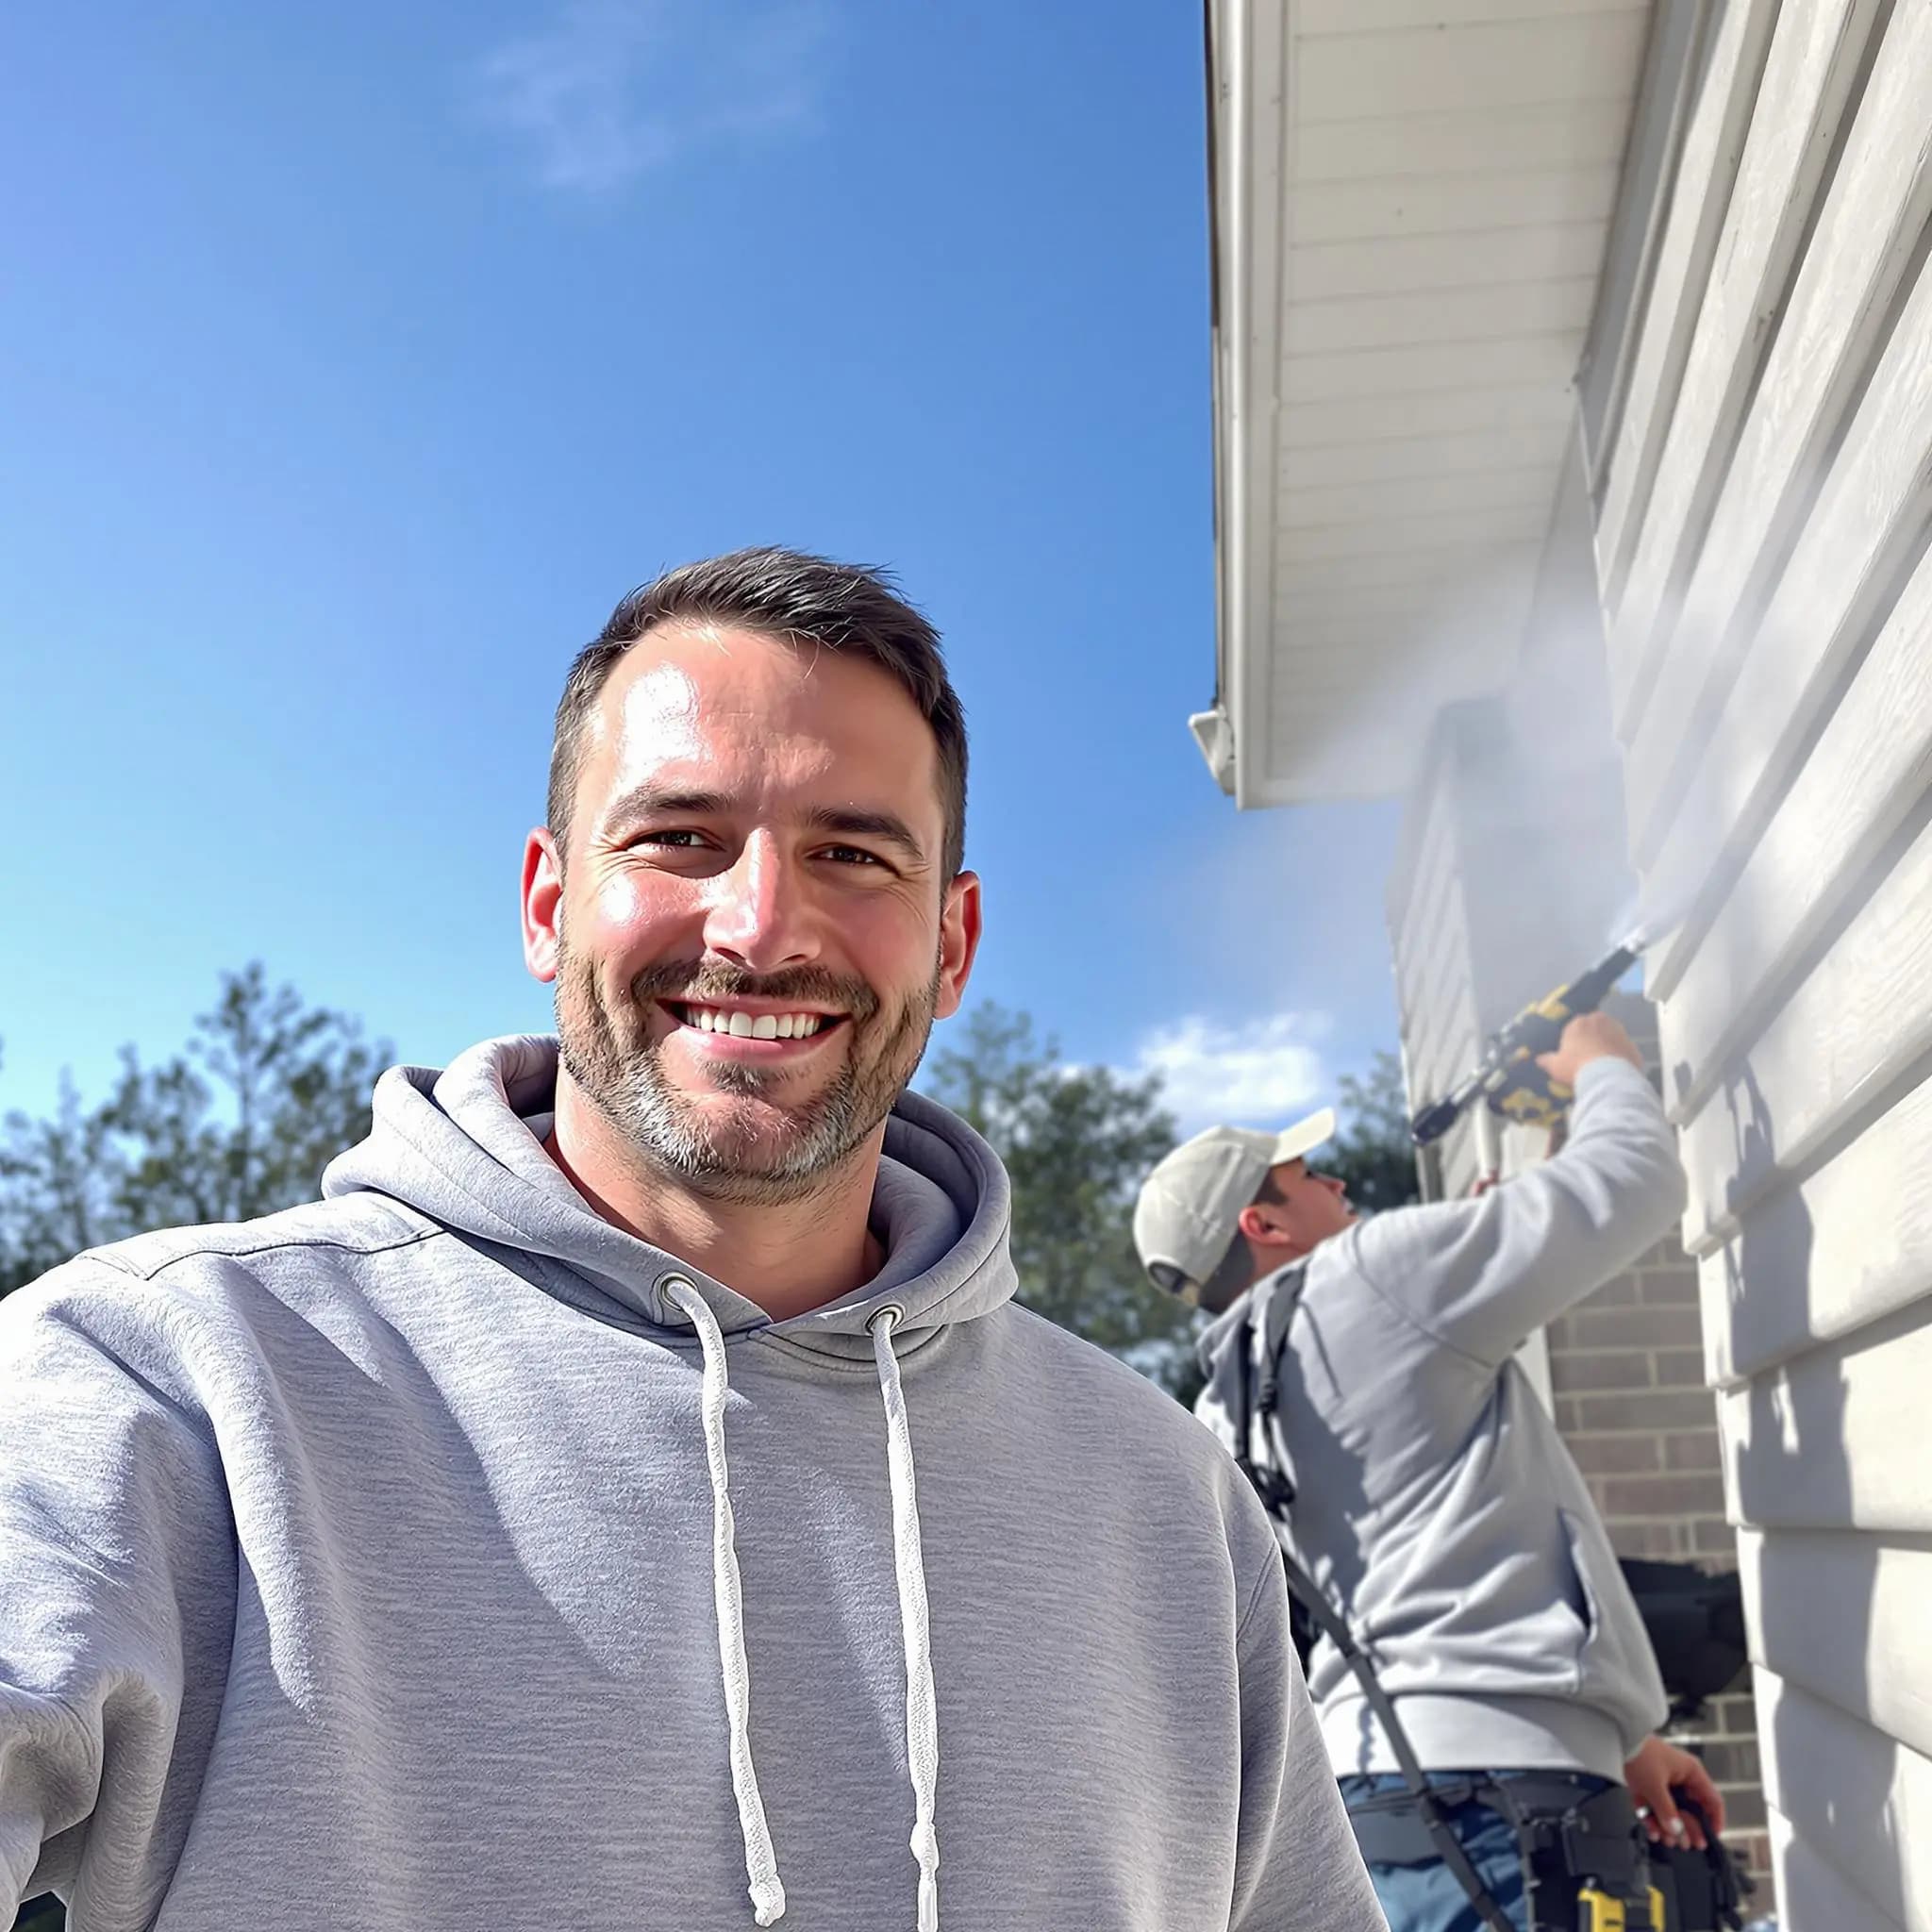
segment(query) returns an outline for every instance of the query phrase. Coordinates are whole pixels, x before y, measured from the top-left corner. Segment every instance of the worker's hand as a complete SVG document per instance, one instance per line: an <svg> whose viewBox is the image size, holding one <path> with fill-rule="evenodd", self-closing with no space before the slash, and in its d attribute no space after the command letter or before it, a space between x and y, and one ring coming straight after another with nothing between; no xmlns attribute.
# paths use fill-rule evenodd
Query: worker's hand
<svg viewBox="0 0 1932 1932"><path fill-rule="evenodd" d="M1619 1058L1642 1070L1643 1058L1619 1021L1600 1011L1576 1015L1566 1024L1556 1050L1537 1057L1538 1063L1553 1079L1574 1088L1579 1069L1594 1060L1606 1058Z"/></svg>
<svg viewBox="0 0 1932 1932"><path fill-rule="evenodd" d="M1703 1762L1692 1754L1653 1735L1625 1765L1626 1782L1651 1841L1703 1850L1708 1841L1696 1815L1679 1810L1679 1793L1699 1807L1713 1832L1722 1833L1724 1822L1724 1803Z"/></svg>

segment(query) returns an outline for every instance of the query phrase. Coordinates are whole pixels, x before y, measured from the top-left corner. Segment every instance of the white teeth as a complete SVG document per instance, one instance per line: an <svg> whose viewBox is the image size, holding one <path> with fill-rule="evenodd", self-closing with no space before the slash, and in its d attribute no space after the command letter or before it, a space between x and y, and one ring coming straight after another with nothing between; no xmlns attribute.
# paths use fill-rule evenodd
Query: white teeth
<svg viewBox="0 0 1932 1932"><path fill-rule="evenodd" d="M769 1040L812 1037L824 1023L821 1015L809 1014L761 1015L755 1017L741 1010L727 1012L714 1008L691 1006L686 1008L687 1024L707 1033L724 1033L735 1037Z"/></svg>

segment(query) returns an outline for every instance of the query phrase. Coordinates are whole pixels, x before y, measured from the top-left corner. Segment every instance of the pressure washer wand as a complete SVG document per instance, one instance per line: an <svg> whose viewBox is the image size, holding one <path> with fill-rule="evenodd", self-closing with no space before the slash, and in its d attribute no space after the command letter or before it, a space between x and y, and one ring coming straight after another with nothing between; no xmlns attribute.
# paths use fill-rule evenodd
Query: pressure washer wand
<svg viewBox="0 0 1932 1932"><path fill-rule="evenodd" d="M1410 1123L1411 1139L1419 1147L1439 1139L1481 1097L1499 1114L1532 1124L1551 1125L1565 1111L1572 1090L1551 1079L1537 1063L1537 1056L1555 1049L1570 1018L1596 1009L1640 957L1649 936L1637 933L1608 953L1579 976L1529 1006L1491 1037L1477 1066L1445 1097L1418 1111Z"/></svg>

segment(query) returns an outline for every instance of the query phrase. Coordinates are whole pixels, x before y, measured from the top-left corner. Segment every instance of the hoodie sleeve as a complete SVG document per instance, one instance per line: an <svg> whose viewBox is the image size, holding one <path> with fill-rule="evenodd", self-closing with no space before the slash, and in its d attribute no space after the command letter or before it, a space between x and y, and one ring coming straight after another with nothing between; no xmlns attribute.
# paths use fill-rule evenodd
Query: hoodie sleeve
<svg viewBox="0 0 1932 1932"><path fill-rule="evenodd" d="M1373 1288L1427 1335L1491 1368L1501 1364L1538 1328L1557 1317L1663 1238L1683 1209L1686 1190L1670 1128L1647 1077L1624 1060L1607 1058L1587 1064L1579 1074L1569 1138L1559 1154L1472 1201L1431 1205L1378 1216L1353 1233L1356 1266Z"/></svg>
<svg viewBox="0 0 1932 1932"><path fill-rule="evenodd" d="M1237 1636L1242 1752L1237 1860L1229 1923L1230 1932L1384 1932L1387 1924L1357 1847L1291 1641L1287 1592L1279 1561L1269 1558Z"/></svg>
<svg viewBox="0 0 1932 1932"><path fill-rule="evenodd" d="M208 1421L183 1399L150 1289L104 1263L81 1261L0 1302L0 1925L25 1898L51 1890L80 1904L87 1924L129 1928L153 1923L182 1845L220 1705L233 1627L237 1563L219 1462Z"/></svg>

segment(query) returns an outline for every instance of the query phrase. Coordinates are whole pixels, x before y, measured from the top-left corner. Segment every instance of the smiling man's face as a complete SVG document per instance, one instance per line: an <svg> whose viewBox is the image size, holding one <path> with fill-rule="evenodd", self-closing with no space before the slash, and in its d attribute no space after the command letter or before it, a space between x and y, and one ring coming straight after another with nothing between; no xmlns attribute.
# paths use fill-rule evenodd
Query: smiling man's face
<svg viewBox="0 0 1932 1932"><path fill-rule="evenodd" d="M916 1069L933 1021L958 1009L979 934L978 884L969 873L941 883L945 827L934 736L906 690L873 662L739 628L671 624L646 633L612 670L587 732L566 852L546 832L533 835L525 871L525 954L539 978L555 979L562 1080L570 1081L658 1172L713 1198L758 1202L803 1198L879 1141L886 1115Z"/></svg>

